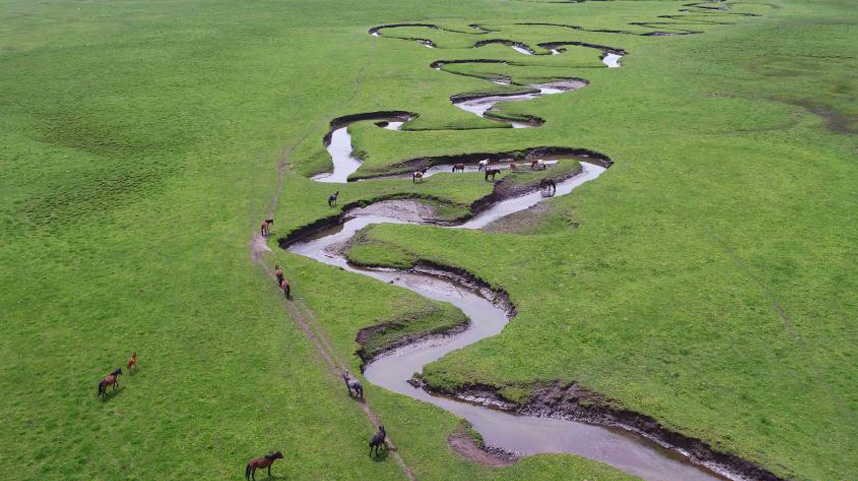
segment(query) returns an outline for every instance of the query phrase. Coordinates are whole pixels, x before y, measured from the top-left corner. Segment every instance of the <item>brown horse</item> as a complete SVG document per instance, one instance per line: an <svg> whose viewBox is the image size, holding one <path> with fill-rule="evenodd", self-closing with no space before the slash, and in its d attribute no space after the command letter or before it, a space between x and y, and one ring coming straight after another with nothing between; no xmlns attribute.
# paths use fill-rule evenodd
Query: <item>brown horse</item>
<svg viewBox="0 0 858 481"><path fill-rule="evenodd" d="M107 387L112 385L115 390L118 386L118 376L123 374L120 367L112 372L106 377L101 379L98 384L98 397L103 398L106 394Z"/></svg>
<svg viewBox="0 0 858 481"><path fill-rule="evenodd" d="M485 180L488 181L490 176L491 176L491 180L494 181L497 174L501 174L499 169L487 169L485 172Z"/></svg>
<svg viewBox="0 0 858 481"><path fill-rule="evenodd" d="M283 454L279 451L268 454L261 458L252 459L246 466L245 474L247 480L251 480L255 481L255 471L258 469L268 468L268 476L271 477L271 465L278 459L283 459Z"/></svg>
<svg viewBox="0 0 858 481"><path fill-rule="evenodd" d="M275 265L274 275L275 275L277 281L276 282L277 286L282 286L282 284L285 279L285 277L283 271L279 265Z"/></svg>
<svg viewBox="0 0 858 481"><path fill-rule="evenodd" d="M291 299L291 286L289 282L289 281L284 278L281 282L280 285L281 288L284 292L284 294L287 299Z"/></svg>
<svg viewBox="0 0 858 481"><path fill-rule="evenodd" d="M458 171L463 172L465 171L465 165L462 163L457 163L459 164L454 164L452 168L452 172L454 173Z"/></svg>
<svg viewBox="0 0 858 481"><path fill-rule="evenodd" d="M270 226L274 224L274 219L267 219L261 222L261 235L264 237L270 234Z"/></svg>
<svg viewBox="0 0 858 481"><path fill-rule="evenodd" d="M129 375L132 371L136 371L137 367L137 357L136 352L134 352L129 360L126 365L127 370L129 373Z"/></svg>
<svg viewBox="0 0 858 481"><path fill-rule="evenodd" d="M412 177L413 183L417 183L418 180L422 181L426 172L426 169L422 169L424 170L419 170L413 173Z"/></svg>
<svg viewBox="0 0 858 481"><path fill-rule="evenodd" d="M540 159L536 159L538 160L533 160L531 163L531 169L534 170L545 170L546 166L545 163Z"/></svg>
<svg viewBox="0 0 858 481"><path fill-rule="evenodd" d="M509 166L509 170L512 171L516 171L517 169L517 164L513 162L511 162Z"/></svg>

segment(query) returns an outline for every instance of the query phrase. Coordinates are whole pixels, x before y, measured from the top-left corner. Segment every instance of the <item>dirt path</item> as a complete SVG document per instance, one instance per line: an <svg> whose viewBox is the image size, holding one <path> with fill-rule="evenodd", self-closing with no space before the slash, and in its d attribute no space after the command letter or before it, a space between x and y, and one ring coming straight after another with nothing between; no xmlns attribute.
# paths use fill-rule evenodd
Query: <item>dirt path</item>
<svg viewBox="0 0 858 481"><path fill-rule="evenodd" d="M313 344L317 353L327 366L334 377L340 380L341 373L348 364L339 358L326 333L316 321L311 311L303 302L283 300L284 308L292 319ZM327 115L320 117L319 121L310 125L300 138L286 147L279 160L277 168L277 181L274 195L267 207L267 218L273 218L282 192L285 173L288 167L287 161L298 146L309 138L312 133L325 123L326 119L331 118L334 113L353 99L362 85L365 70L373 58L377 42L373 41L368 60L362 63L355 80L351 93L334 107ZM265 239L258 232L256 222L251 221L251 238L249 242L250 260L267 274L274 281L274 273L272 268L264 262L263 257L266 252L272 252ZM413 472L399 454L391 438L388 435L389 456L396 460L406 478L412 481L417 481ZM366 401L358 404L375 429L380 425L379 418Z"/></svg>

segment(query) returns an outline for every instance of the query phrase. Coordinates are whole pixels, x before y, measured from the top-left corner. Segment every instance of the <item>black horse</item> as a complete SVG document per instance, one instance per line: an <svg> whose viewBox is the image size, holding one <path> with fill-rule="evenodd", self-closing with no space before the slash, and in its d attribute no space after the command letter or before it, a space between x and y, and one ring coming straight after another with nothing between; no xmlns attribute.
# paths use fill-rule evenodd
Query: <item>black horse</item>
<svg viewBox="0 0 858 481"><path fill-rule="evenodd" d="M339 191L336 191L335 193L329 196L328 201L329 207L333 207L336 206L339 193Z"/></svg>
<svg viewBox="0 0 858 481"><path fill-rule="evenodd" d="M375 434L369 443L370 451L369 455L372 456L373 454L373 449L375 449L375 454L378 455L378 448L383 445L386 447L385 438L386 440L386 433L383 425L380 425L378 433Z"/></svg>
<svg viewBox="0 0 858 481"><path fill-rule="evenodd" d="M485 172L485 180L488 181L490 176L492 181L494 181L497 174L500 174L500 169L487 169Z"/></svg>
<svg viewBox="0 0 858 481"><path fill-rule="evenodd" d="M342 375L342 377L346 385L349 392L349 396L352 396L354 390L354 395L360 398L363 398L363 388L362 384L359 380L352 378L349 372L345 371Z"/></svg>
<svg viewBox="0 0 858 481"><path fill-rule="evenodd" d="M547 196L552 196L556 194L556 184L554 180L550 179L542 179L540 182L540 189L546 192Z"/></svg>

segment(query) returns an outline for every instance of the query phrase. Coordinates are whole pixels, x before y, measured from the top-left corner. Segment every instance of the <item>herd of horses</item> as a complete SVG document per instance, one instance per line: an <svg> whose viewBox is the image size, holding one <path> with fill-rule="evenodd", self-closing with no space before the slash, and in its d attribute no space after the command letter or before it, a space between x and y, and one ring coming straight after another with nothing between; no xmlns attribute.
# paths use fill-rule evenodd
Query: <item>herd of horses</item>
<svg viewBox="0 0 858 481"><path fill-rule="evenodd" d="M497 168L491 168L490 163L488 159L484 159L478 162L478 171L484 171L484 179L494 181L496 175L501 174L501 169ZM422 182L429 168L423 168L412 173L412 179L413 183ZM547 164L541 159L531 160L531 170L546 170ZM457 163L452 166L452 173L465 172L465 163ZM519 167L518 163L512 162L509 165L509 171L517 171ZM335 203L331 204L329 199L329 205L334 207Z"/></svg>
<svg viewBox="0 0 858 481"><path fill-rule="evenodd" d="M247 480L255 480L255 472L259 469L267 469L270 478L272 464L278 459L283 459L283 454L279 451L273 451L262 457L253 459L246 464L245 475ZM362 400L364 396L364 389L362 383L347 371L342 371L342 378L347 388L349 396ZM384 426L380 425L377 432L371 439L369 443L369 456L378 455L378 450L383 447L387 448L386 439L387 435ZM274 274L277 286L282 289L286 298L291 300L291 285L285 277L283 270L279 265L275 265ZM118 386L118 377L122 372L121 368L116 370L99 382L99 396L103 397L108 386ZM501 173L501 169L492 167L487 158L478 162L478 171L484 172L485 181L494 180L496 176ZM556 182L551 179L541 179L539 188L548 195L554 195L556 191ZM267 219L261 222L261 233L263 237L270 235L270 228L274 223L274 219ZM428 169L416 170L411 176L414 183L422 182ZM531 170L546 170L546 165L543 160L538 159L531 162ZM336 191L328 197L328 207L336 207L340 191ZM465 163L457 163L452 166L452 173L465 172ZM126 366L128 370L136 367L136 352ZM510 162L509 171L517 171L519 167L515 162Z"/></svg>
<svg viewBox="0 0 858 481"><path fill-rule="evenodd" d="M114 391L119 387L119 376L123 374L122 368L120 367L111 372L109 375L99 380L98 385L98 397L103 400L107 395L107 388L112 386ZM137 356L135 351L126 364L126 371L130 374L137 370Z"/></svg>

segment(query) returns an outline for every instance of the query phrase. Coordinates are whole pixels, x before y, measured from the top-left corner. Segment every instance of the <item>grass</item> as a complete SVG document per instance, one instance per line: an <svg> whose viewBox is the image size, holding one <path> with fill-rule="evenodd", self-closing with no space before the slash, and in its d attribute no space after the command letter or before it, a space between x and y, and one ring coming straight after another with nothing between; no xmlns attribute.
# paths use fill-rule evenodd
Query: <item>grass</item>
<svg viewBox="0 0 858 481"><path fill-rule="evenodd" d="M855 86L854 6L848 1L780 1L762 17L724 26L698 25L704 36L656 38L512 25L524 19L648 33L652 27L628 25L631 21L651 22L682 7L677 1L592 2L576 5L481 0L464 3L375 0L347 6L332 0L241 4L221 0L80 2L4 0L0 3L0 217L1 405L0 469L9 479L162 479L179 475L205 480L239 477L246 460L277 448L289 455L273 472L288 479L404 479L394 460L370 462L365 451L372 427L284 310L286 301L248 257L248 241L277 194L277 234L339 212L326 206L325 197L339 187L341 205L398 195L422 195L466 205L491 190L480 176L433 176L417 186L405 179L362 182L340 187L316 184L303 176L329 166L321 140L332 118L357 112L397 109L421 113L402 133L354 124L355 146L368 153L365 168L381 171L406 158L553 145L590 148L610 155L617 163L609 172L569 197L555 199L543 229L529 236L387 226L370 230L371 237L398 251L462 266L508 289L519 307L519 316L502 335L448 357L426 372L432 383L487 382L521 394L532 380L574 379L682 430L797 479L845 479L858 470L854 355L855 259ZM456 51L461 36L430 32L447 51L365 34L373 24L420 21L460 27L476 22L503 30L494 36L525 42L583 41L627 49L623 70L594 69L598 52L571 48L568 56L530 58L507 73L533 79L554 72L589 79L587 89L504 106L504 111L543 116L545 126L516 132L453 107L448 96L491 87L485 80L431 70L432 60L521 56L501 45ZM572 456L534 456L501 471L479 467L450 452L444 441L459 420L437 409L367 386L367 396L419 480L631 479L612 469ZM355 335L360 328L421 313L429 328L457 317L415 295L278 251L265 260L285 263L301 309L311 309L344 364L357 368ZM95 399L95 382L126 359L137 350L141 369L107 402ZM368 260L383 257L378 250L352 253ZM576 232L567 228L570 216L582 225Z"/></svg>

